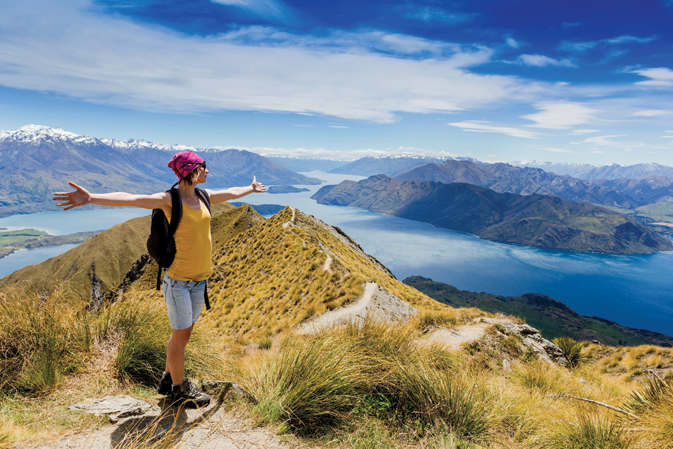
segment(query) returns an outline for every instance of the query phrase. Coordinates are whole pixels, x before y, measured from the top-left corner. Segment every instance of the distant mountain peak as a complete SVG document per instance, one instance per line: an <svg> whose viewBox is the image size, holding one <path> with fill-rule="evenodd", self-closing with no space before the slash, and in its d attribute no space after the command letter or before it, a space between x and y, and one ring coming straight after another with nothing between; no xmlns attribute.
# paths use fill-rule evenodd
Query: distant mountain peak
<svg viewBox="0 0 673 449"><path fill-rule="evenodd" d="M87 136L81 136L77 134L63 130L62 128L55 128L39 125L29 124L15 130L0 132L0 141L11 140L26 142L29 141L37 141L50 139L67 140L72 140L93 139Z"/></svg>

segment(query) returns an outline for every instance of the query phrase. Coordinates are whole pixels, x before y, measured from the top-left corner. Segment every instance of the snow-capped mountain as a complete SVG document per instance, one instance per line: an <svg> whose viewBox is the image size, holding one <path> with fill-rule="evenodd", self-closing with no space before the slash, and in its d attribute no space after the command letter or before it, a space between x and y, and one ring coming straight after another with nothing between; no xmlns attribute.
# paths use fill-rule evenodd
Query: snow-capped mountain
<svg viewBox="0 0 673 449"><path fill-rule="evenodd" d="M268 185L319 184L319 180L300 175L254 153L236 150L199 149L191 146L155 144L144 140L134 140L101 139L76 134L62 129L36 125L28 125L16 130L0 132L0 216L56 209L52 196L53 191L69 190L68 181L75 182L94 192L124 191L134 193L150 193L167 190L177 179L167 164L174 152L186 150L200 151L207 161L210 172L208 188L222 188L250 184L254 175Z"/></svg>
<svg viewBox="0 0 673 449"><path fill-rule="evenodd" d="M187 145L167 145L155 143L140 139L119 140L114 138L109 139L101 139L101 141L110 146L124 151L148 149L152 149L171 152L177 152L190 150L196 152L202 151L206 152L209 150Z"/></svg>
<svg viewBox="0 0 673 449"><path fill-rule="evenodd" d="M100 140L87 136L82 136L62 129L30 124L22 127L16 130L6 131L0 132L0 142L11 141L29 143L35 143L52 140L53 141L69 141L81 144L92 144L99 143Z"/></svg>
<svg viewBox="0 0 673 449"><path fill-rule="evenodd" d="M541 162L535 161L520 161L509 163L514 166L538 168L561 175L567 175L582 179L593 180L639 179L643 179L654 176L661 177L673 178L673 167L666 166L654 163L646 163L631 165L630 166L615 164L611 164L603 166L596 166L588 164L564 163Z"/></svg>

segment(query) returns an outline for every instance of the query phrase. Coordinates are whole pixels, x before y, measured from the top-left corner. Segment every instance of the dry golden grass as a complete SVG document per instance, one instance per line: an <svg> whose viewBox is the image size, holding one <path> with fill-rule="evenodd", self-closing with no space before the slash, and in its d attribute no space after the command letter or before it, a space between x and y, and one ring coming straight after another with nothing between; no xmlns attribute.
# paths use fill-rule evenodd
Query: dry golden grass
<svg viewBox="0 0 673 449"><path fill-rule="evenodd" d="M187 364L202 375L246 385L258 401L245 406L262 422L274 422L284 430L298 433L304 447L371 448L464 448L481 446L492 448L628 447L648 449L673 447L673 399L666 388L652 388L653 371L667 386L673 383L673 350L651 346L619 348L590 344L584 349L590 360L572 370L547 365L519 350L519 342L492 329L484 339L458 352L414 344L427 325L456 326L488 314L476 309L452 309L397 281L346 237L297 210L294 226L282 227L293 215L289 208L266 221L244 206L224 213L213 220L214 266L210 295L213 306L198 323L195 342L207 357ZM160 368L167 322L160 292L153 290L157 269L150 264L141 278L116 305L90 318L88 344L79 344L77 363L56 366L56 388L26 390L26 380L17 374L10 345L18 323L7 307L0 319L0 332L5 345L3 365L5 383L0 404L0 445L4 431L17 441L48 437L101 425L102 419L65 410L83 398L122 393L144 398L154 393L136 380L152 378ZM313 336L293 336L292 328L309 317L354 301L370 280L419 309L419 316L403 327L367 321L364 326L348 326ZM27 301L25 309L56 317L52 328L65 338L86 341L74 304L64 288L58 300L13 299ZM145 350L146 369L120 371L118 358L130 332L148 331L159 336L155 344L133 346ZM634 413L637 419L597 404L561 396L571 396L595 401ZM329 252L332 261L329 270L323 269ZM647 400L631 405L638 393Z"/></svg>

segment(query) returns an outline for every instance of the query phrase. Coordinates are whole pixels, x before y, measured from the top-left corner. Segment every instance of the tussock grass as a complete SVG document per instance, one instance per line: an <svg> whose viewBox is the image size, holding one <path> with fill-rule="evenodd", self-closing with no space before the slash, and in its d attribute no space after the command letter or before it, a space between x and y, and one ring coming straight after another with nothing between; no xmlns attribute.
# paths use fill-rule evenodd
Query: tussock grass
<svg viewBox="0 0 673 449"><path fill-rule="evenodd" d="M489 416L483 402L483 396L473 380L460 375L452 369L455 364L454 356L440 353L440 347L418 347L414 342L417 335L413 325L398 327L367 320L363 323L352 323L337 329L325 329L313 335L287 337L274 352L258 353L247 363L243 381L256 400L255 409L264 423L278 423L301 432L322 432L355 416L369 417L381 420L398 429L414 421L413 432L418 438L431 431L443 429L462 438L479 438L489 430Z"/></svg>
<svg viewBox="0 0 673 449"><path fill-rule="evenodd" d="M259 413L265 423L282 422L295 429L319 428L332 425L344 419L357 402L356 392L365 382L365 361L360 354L351 351L348 344L334 335L323 334L317 337L296 338L292 341L285 340L276 354L261 357L253 362L249 372L250 376L245 385L256 400L255 410Z"/></svg>
<svg viewBox="0 0 673 449"><path fill-rule="evenodd" d="M587 342L580 342L568 337L558 337L553 340L553 343L561 349L569 363L570 368L575 368L589 361L591 357L584 352L587 345Z"/></svg>
<svg viewBox="0 0 673 449"><path fill-rule="evenodd" d="M560 370L550 366L544 362L539 361L529 364L518 364L514 370L514 378L525 388L531 390L535 389L544 394L563 394L568 390L569 380Z"/></svg>
<svg viewBox="0 0 673 449"><path fill-rule="evenodd" d="M581 449L629 449L633 447L632 437L628 433L624 421L612 414L602 413L594 411L579 410L574 419L562 423L554 433L543 439L540 447L547 449L564 449L568 448Z"/></svg>
<svg viewBox="0 0 673 449"><path fill-rule="evenodd" d="M135 386L139 382L153 387L164 368L166 344L170 335L170 328L163 304L152 298L131 295L126 299L100 310L93 314L87 310L87 303L64 285L43 296L16 289L9 289L0 296L0 423L14 423L0 426L0 435L9 434L12 440L29 438L37 433L55 428L77 428L101 421L88 415L67 411L67 406L84 399L88 395L105 395L119 391L141 393ZM217 378L223 370L224 359L218 340L205 330L193 332L187 355L187 374L191 376Z"/></svg>
<svg viewBox="0 0 673 449"><path fill-rule="evenodd" d="M42 394L50 391L61 383L65 375L76 371L80 368L82 359L86 357L91 345L90 322L82 301L73 295L69 295L66 286L54 290L52 294L40 297L34 293L11 289L0 296L0 389L5 390L16 390L30 394Z"/></svg>
<svg viewBox="0 0 673 449"><path fill-rule="evenodd" d="M94 322L94 333L97 340L117 340L117 350L113 365L115 373L120 380L131 381L152 384L160 378L165 366L166 346L171 334L170 324L163 303L156 299L145 298L141 295L131 294L122 301L105 308ZM195 377L214 377L219 373L224 362L217 338L209 331L196 324L185 353L185 375Z"/></svg>

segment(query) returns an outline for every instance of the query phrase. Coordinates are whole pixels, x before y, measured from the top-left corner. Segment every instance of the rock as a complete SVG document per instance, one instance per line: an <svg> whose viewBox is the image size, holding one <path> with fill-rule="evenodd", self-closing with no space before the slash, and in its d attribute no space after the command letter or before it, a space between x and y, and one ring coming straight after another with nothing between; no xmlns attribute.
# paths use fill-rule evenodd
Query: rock
<svg viewBox="0 0 673 449"><path fill-rule="evenodd" d="M502 363L503 369L506 373L507 372L511 371L511 365L508 359L503 359Z"/></svg>
<svg viewBox="0 0 673 449"><path fill-rule="evenodd" d="M81 411L94 414L98 416L103 415L108 415L111 422L115 423L124 418L143 415L153 409L152 405L140 400L138 400L126 395L120 395L118 396L108 396L101 399L87 399L82 402L70 406L69 410Z"/></svg>
<svg viewBox="0 0 673 449"><path fill-rule="evenodd" d="M231 392L238 398L244 399L248 399L252 396L244 390L241 386L232 382L226 381L203 380L201 384L202 390L207 393L211 393L215 394L220 398L224 398L227 394Z"/></svg>
<svg viewBox="0 0 673 449"><path fill-rule="evenodd" d="M538 330L527 324L518 325L504 322L502 324L506 334L518 336L522 338L524 346L531 349L538 355L539 359L549 363L555 363L561 366L566 367L569 363L564 355L563 351L550 341L543 338Z"/></svg>

